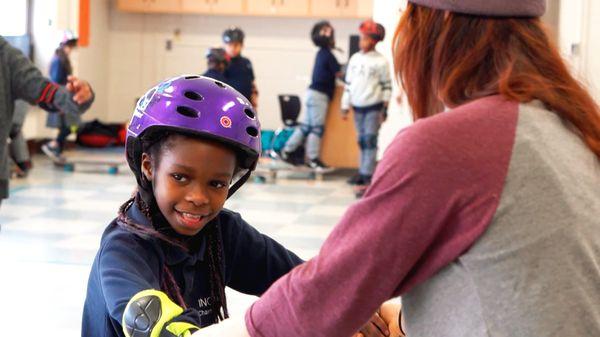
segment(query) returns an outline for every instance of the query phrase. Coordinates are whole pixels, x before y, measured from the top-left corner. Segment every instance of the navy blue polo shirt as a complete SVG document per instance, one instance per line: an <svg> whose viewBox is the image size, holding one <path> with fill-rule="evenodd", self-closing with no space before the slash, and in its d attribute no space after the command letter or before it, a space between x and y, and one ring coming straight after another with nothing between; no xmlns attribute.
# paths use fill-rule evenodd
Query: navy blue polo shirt
<svg viewBox="0 0 600 337"><path fill-rule="evenodd" d="M316 56L315 64L314 64L310 89L312 89L327 94L331 100L335 89L336 74L341 70L340 65L330 49L328 48L320 48Z"/></svg>
<svg viewBox="0 0 600 337"><path fill-rule="evenodd" d="M248 59L240 55L236 57L232 57L228 66L225 72L226 83L233 87L249 100L251 99L253 83L255 78L252 65L249 59Z"/></svg>
<svg viewBox="0 0 600 337"><path fill-rule="evenodd" d="M212 78L216 80L220 81L224 83L227 83L227 81L223 73L220 72L214 69L208 69L203 75L203 76Z"/></svg>
<svg viewBox="0 0 600 337"><path fill-rule="evenodd" d="M89 278L82 323L82 337L101 337L124 336L121 324L124 310L130 299L138 292L148 289L161 289L160 282L163 264L167 264L173 274L188 308L175 320L191 323L202 328L215 323L216 314L211 305L210 271L208 261L205 257L208 244L205 240L203 231L188 240L192 248L189 252L155 239L144 239L120 227L114 220L106 229L102 237L100 247L93 264ZM260 233L242 219L239 214L224 209L208 226L219 225L223 246L224 278L226 286L246 294L259 296L266 291L271 284L303 261L294 254L269 237ZM136 222L145 226L151 226L134 203L126 213Z"/></svg>

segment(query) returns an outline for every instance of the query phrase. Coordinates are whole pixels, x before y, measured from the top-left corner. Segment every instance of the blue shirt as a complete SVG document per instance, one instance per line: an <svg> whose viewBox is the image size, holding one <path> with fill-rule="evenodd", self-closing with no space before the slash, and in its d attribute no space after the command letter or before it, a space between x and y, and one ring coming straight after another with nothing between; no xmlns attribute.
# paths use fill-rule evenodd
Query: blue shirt
<svg viewBox="0 0 600 337"><path fill-rule="evenodd" d="M312 76L312 81L310 87L312 89L327 94L331 100L334 95L336 75L340 70L340 65L335 57L329 48L320 48L316 56L315 64L314 64Z"/></svg>
<svg viewBox="0 0 600 337"><path fill-rule="evenodd" d="M49 76L52 81L60 85L67 85L67 79L70 74L61 60L56 54L51 60L49 72Z"/></svg>
<svg viewBox="0 0 600 337"><path fill-rule="evenodd" d="M212 78L216 80L220 81L224 83L227 83L227 79L225 78L224 74L214 69L208 69L203 75L203 76Z"/></svg>
<svg viewBox="0 0 600 337"><path fill-rule="evenodd" d="M188 252L156 239L144 239L120 227L115 220L106 228L101 240L100 248L94 261L88 282L87 294L84 307L82 327L82 337L103 337L124 336L121 324L124 310L130 299L138 292L148 289L161 289L160 280L163 264L167 265L173 274L188 308L175 319L179 321L188 322L200 327L204 327L215 323L216 314L211 307L210 269L205 254L208 248L203 231L190 239L194 248ZM239 214L224 209L208 226L219 225L223 245L224 281L227 286L246 294L260 296L274 281L304 261L272 239L260 233L244 221ZM144 226L152 226L134 203L127 213L134 221Z"/></svg>
<svg viewBox="0 0 600 337"><path fill-rule="evenodd" d="M226 82L243 95L249 100L250 100L252 94L253 84L255 78L252 66L250 60L240 55L236 57L231 58L229 65L225 71Z"/></svg>

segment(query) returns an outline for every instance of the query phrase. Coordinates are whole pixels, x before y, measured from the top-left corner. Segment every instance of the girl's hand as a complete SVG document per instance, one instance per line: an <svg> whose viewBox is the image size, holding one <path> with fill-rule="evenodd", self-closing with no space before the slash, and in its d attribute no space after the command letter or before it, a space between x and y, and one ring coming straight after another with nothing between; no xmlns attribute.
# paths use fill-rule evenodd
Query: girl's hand
<svg viewBox="0 0 600 337"><path fill-rule="evenodd" d="M390 337L390 332L387 324L380 315L379 310L371 317L370 321L361 328L359 332L352 336L354 337Z"/></svg>

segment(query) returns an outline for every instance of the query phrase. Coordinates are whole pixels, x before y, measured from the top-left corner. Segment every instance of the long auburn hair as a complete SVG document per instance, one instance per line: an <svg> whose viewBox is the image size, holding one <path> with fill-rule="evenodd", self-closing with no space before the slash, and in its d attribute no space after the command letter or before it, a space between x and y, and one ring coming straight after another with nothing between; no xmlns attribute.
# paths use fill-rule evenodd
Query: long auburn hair
<svg viewBox="0 0 600 337"><path fill-rule="evenodd" d="M509 100L520 102L528 102L536 99L542 101L547 108L572 124L589 148L600 158L600 109L586 89L572 76L554 44L549 38L539 18L500 18L469 15L442 11L409 3L396 30L393 43L395 72L407 95L415 120L431 116L442 111L444 106L454 107L482 97L498 94Z"/></svg>

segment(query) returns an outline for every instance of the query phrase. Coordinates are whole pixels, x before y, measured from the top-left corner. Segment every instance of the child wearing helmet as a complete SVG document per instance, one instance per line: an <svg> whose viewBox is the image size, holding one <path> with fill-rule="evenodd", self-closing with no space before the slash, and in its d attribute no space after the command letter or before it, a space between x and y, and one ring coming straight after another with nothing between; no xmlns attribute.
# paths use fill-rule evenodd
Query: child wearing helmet
<svg viewBox="0 0 600 337"><path fill-rule="evenodd" d="M229 64L225 71L225 75L228 84L238 91L252 103L253 107L257 108L258 96L258 91L255 82L255 77L251 61L247 58L241 55L244 45L245 33L238 27L232 27L224 30L222 37L226 52L230 60Z"/></svg>
<svg viewBox="0 0 600 337"><path fill-rule="evenodd" d="M320 160L321 140L325 127L325 121L328 107L334 93L336 77L339 76L341 67L331 50L335 47L334 29L328 21L320 21L314 25L310 35L313 42L319 49L317 53L312 75L312 81L306 95L306 111L302 120L300 127L296 129L282 150L281 155L284 160L288 160L293 152L297 150L306 140L306 145L307 165L314 169L328 169L327 165Z"/></svg>
<svg viewBox="0 0 600 337"><path fill-rule="evenodd" d="M118 217L109 224L104 233L90 274L83 316L82 335L92 337L189 336L192 332L228 317L225 285L247 294L260 295L276 280L303 261L274 240L260 233L243 220L239 214L223 208L225 200L244 184L256 166L260 149L260 124L250 103L231 87L209 78L196 76L180 76L163 82L150 90L139 100L129 126L126 147L127 161L137 180L137 192L120 207Z"/></svg>
<svg viewBox="0 0 600 337"><path fill-rule="evenodd" d="M375 168L376 160L378 134L381 123L387 118L387 108L391 93L391 81L388 63L385 57L374 49L377 43L384 39L385 31L382 25L371 20L366 20L359 26L360 38L359 42L360 50L351 57L348 64L345 80L345 87L341 105L343 118L346 119L350 108L354 110L354 119L358 137L358 142L360 150L359 167L359 174L349 180L350 184L365 186L369 185Z"/></svg>
<svg viewBox="0 0 600 337"><path fill-rule="evenodd" d="M227 67L229 62L229 58L226 52L223 48L209 48L206 54L207 64L207 71L203 75L203 76L212 78L219 81L227 83L227 81L224 75L225 70Z"/></svg>

